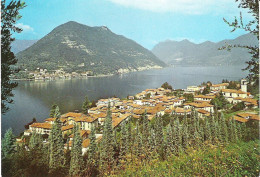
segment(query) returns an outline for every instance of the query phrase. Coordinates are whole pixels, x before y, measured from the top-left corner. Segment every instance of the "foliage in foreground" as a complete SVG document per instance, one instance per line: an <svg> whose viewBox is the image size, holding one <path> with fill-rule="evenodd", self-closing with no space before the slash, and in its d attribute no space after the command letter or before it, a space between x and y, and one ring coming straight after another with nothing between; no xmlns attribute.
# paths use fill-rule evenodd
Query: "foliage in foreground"
<svg viewBox="0 0 260 177"><path fill-rule="evenodd" d="M80 150L82 141L79 135L78 128L74 130L74 135L71 152L67 150L63 151L65 139L61 136L59 117L60 113L57 107L53 117L57 117L53 126L48 143L39 144L37 136L31 136L29 147L29 151L25 149L26 143L16 147L16 151L8 153L2 161L3 172L3 176L34 176L37 174L47 176L87 176L129 175L133 173L134 176L149 176L149 173L153 174L166 176L173 175L177 176L181 175L186 176L192 175L213 176L223 175L228 170L228 174L239 175L245 174L256 177L258 168L257 163L259 159L259 152L257 142L253 142L258 139L259 132L258 125L259 121L255 120L241 124L231 119L226 120L223 114L213 115L204 119L200 119L195 111L189 116L180 117L174 114L166 116L158 116L149 121L145 112L138 120L133 118L125 122L115 129L112 128L111 112L109 107L103 130L103 138L99 141L95 142L95 136L93 133L89 138L91 139L90 150L84 156L80 156ZM153 168L158 168L158 174L151 172ZM168 170L163 173L164 169L170 169ZM93 128L91 132L96 132ZM11 144L14 139L10 139Z"/></svg>
<svg viewBox="0 0 260 177"><path fill-rule="evenodd" d="M259 145L259 141L243 142L241 141L237 143L232 143L225 147L221 146L216 146L209 144L205 144L205 146L201 148L188 148L186 152L181 153L177 156L170 156L167 160L161 161L157 158L150 161L145 161L143 162L139 160L133 162L127 165L126 169L120 171L116 176L259 176L259 167L258 163L260 159L259 155L260 153Z"/></svg>

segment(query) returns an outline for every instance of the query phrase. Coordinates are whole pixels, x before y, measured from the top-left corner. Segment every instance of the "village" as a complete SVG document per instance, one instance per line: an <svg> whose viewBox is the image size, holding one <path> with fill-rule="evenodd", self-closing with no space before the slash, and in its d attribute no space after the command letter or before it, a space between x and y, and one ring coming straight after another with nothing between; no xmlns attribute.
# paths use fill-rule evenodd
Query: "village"
<svg viewBox="0 0 260 177"><path fill-rule="evenodd" d="M122 123L131 119L138 119L145 114L150 121L157 116L170 115L174 114L180 117L183 116L190 116L194 110L196 112L199 118L204 119L212 115L217 111L222 111L216 109L216 107L210 102L219 95L222 94L229 104L235 105L243 102L246 107L242 110L254 109L258 108L258 101L252 97L255 97L248 92L247 91L247 82L244 78L241 81L239 90L233 89L227 89L229 83L225 83L200 86L189 86L179 94L172 94L175 93L172 89L167 88L147 89L133 96L129 96L125 99L114 98L102 99L98 100L95 107L89 108L87 114L76 112L70 112L63 114L59 118L62 124L62 133L64 137L67 137L69 144L64 143L64 148L71 147L73 136L72 131L75 124L79 125L80 130L80 134L83 140L82 147L82 153L87 152L90 141L88 137L90 134L91 127L95 127L97 131L95 136L98 142L102 137L102 127L107 116L108 109L110 109L112 117L112 125L115 130ZM50 134L52 126L56 118L47 118L44 122L40 123L36 122L31 124L28 129L24 131L24 136L30 136L33 132L47 136ZM246 122L251 119L260 120L259 115L249 111L250 112L240 112L234 115L232 118L239 122ZM210 88L209 93L204 95L202 93L206 88ZM192 101L186 98L188 95L193 97ZM19 138L16 142L20 142L23 140ZM47 139L45 139L45 143L47 143Z"/></svg>

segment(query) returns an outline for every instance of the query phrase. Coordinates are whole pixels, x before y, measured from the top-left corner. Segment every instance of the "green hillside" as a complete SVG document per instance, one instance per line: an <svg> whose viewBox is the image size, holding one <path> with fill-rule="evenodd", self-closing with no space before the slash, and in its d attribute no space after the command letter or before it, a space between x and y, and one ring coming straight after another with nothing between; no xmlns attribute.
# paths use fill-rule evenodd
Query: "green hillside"
<svg viewBox="0 0 260 177"><path fill-rule="evenodd" d="M117 35L112 32L106 27L91 27L70 21L57 27L52 31L33 45L25 50L17 54L18 60L18 65L23 69L34 70L39 67L51 70L62 68L67 72L78 71L82 72L90 70L97 74L114 74L120 69L125 69L128 71L140 70L144 69L143 67L154 68L164 67L165 63L161 61L148 50L144 48L135 42L120 35Z"/></svg>

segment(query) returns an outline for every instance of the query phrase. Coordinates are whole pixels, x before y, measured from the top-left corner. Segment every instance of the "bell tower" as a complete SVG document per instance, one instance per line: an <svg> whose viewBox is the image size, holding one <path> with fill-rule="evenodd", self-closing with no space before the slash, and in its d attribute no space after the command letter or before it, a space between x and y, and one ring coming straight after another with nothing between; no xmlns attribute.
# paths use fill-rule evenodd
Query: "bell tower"
<svg viewBox="0 0 260 177"><path fill-rule="evenodd" d="M241 82L241 89L243 92L247 92L247 85L248 83L246 79L242 79Z"/></svg>

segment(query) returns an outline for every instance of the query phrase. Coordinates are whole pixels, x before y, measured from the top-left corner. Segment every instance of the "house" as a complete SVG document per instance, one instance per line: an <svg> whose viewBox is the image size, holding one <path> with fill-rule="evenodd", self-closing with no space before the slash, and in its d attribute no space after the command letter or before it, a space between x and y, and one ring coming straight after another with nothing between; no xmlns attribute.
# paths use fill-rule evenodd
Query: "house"
<svg viewBox="0 0 260 177"><path fill-rule="evenodd" d="M202 101L206 101L210 102L211 100L215 98L215 96L203 95L196 95L195 97L194 95L194 100Z"/></svg>
<svg viewBox="0 0 260 177"><path fill-rule="evenodd" d="M90 133L91 133L90 130L80 130L80 136L81 136L83 140L87 139ZM74 134L72 134L69 136L70 140L73 140Z"/></svg>
<svg viewBox="0 0 260 177"><path fill-rule="evenodd" d="M188 115L191 114L191 109L186 109L178 107L174 110L174 113L177 115L186 115L184 114Z"/></svg>
<svg viewBox="0 0 260 177"><path fill-rule="evenodd" d="M197 110L198 116L199 118L203 118L208 117L212 114L211 113L203 109L199 109Z"/></svg>
<svg viewBox="0 0 260 177"><path fill-rule="evenodd" d="M47 134L49 135L51 131L52 125L49 123L34 123L30 125L29 124L29 129L32 133L34 131L39 134Z"/></svg>
<svg viewBox="0 0 260 177"><path fill-rule="evenodd" d="M62 126L62 128L61 128L63 136L66 134L67 134L67 135L71 133L74 126L73 124L70 124L66 126Z"/></svg>
<svg viewBox="0 0 260 177"><path fill-rule="evenodd" d="M248 122L250 120L256 120L260 121L260 116L256 114L248 113L242 112L244 113L238 113L232 118L235 120L242 123Z"/></svg>
<svg viewBox="0 0 260 177"><path fill-rule="evenodd" d="M190 94L188 93L195 94L195 92L200 92L201 91L201 87L197 86L188 86L187 89L184 90L184 93L187 93Z"/></svg>
<svg viewBox="0 0 260 177"><path fill-rule="evenodd" d="M240 97L243 98L247 98L247 92L243 92L242 90L228 89L223 89L221 90L222 92L224 97L231 103L233 102L234 98Z"/></svg>
<svg viewBox="0 0 260 177"><path fill-rule="evenodd" d="M85 117L79 118L75 118L75 123L76 121L79 125L81 130L91 130L92 125L93 126L97 127L98 125L98 116L94 117L87 116Z"/></svg>
<svg viewBox="0 0 260 177"><path fill-rule="evenodd" d="M198 103L193 102L189 103L185 103L184 106L185 109L189 109L193 108L197 111L198 109L202 109L206 111L211 112L213 113L214 111L214 106L210 104L207 102L202 102Z"/></svg>
<svg viewBox="0 0 260 177"><path fill-rule="evenodd" d="M237 97L233 99L233 103L235 104L240 102L244 102L247 107L258 108L258 101L255 99L249 98L245 98Z"/></svg>
<svg viewBox="0 0 260 177"><path fill-rule="evenodd" d="M223 89L226 89L229 84L230 83L220 83L222 84L218 84L212 85L210 86L210 90L215 91L219 91Z"/></svg>

